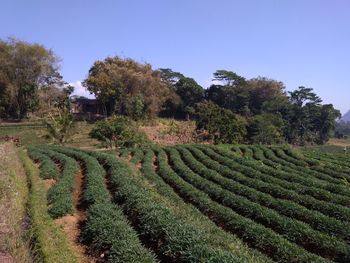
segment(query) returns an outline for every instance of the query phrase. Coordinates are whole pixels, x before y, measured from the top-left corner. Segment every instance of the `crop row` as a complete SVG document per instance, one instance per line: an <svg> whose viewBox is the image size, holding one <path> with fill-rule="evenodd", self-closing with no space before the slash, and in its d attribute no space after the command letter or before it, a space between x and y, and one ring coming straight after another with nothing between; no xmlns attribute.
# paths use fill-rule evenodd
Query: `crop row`
<svg viewBox="0 0 350 263"><path fill-rule="evenodd" d="M227 231L237 235L252 247L257 249L268 255L275 260L282 262L328 262L328 261L306 251L300 247L290 242L272 230L256 222L237 213L233 210L211 199L208 194L196 188L191 184L183 179L191 176L191 171L187 170L185 165L180 163L180 158L172 159L173 170L168 164L166 154L161 150L158 155L159 165L164 172L160 174L165 181L174 188L177 193L185 200L196 206L200 211L208 216L217 224ZM182 169L178 166L181 165Z"/></svg>
<svg viewBox="0 0 350 263"><path fill-rule="evenodd" d="M69 245L66 237L62 231L62 229L55 224L47 212L47 201L46 193L43 181L40 179L38 170L33 163L24 152L25 151L19 150L19 155L26 173L29 187L28 208L28 216L30 220L28 227L29 233L28 237L30 238L33 255L35 262L60 263L64 263L68 262L77 263L78 261Z"/></svg>
<svg viewBox="0 0 350 263"><path fill-rule="evenodd" d="M266 207L273 209L283 215L303 221L309 224L315 229L340 238L350 240L350 223L339 221L333 218L324 215L318 212L309 210L302 206L288 200L279 199L275 198L268 194L259 191L253 188L227 178L221 175L216 171L208 168L203 164L194 158L194 157L185 147L178 147L178 149L184 162L188 167L199 175L238 195L244 196L251 201L258 203ZM205 159L209 159L208 157L204 157ZM220 170L219 166L218 170Z"/></svg>
<svg viewBox="0 0 350 263"><path fill-rule="evenodd" d="M175 211L176 215L203 231L208 244L218 247L222 247L236 254L242 259L242 262L271 262L267 257L252 249L248 249L246 245L237 237L226 232L201 213L196 207L186 202L178 195L174 192L173 188L166 183L157 172L166 176L167 170L165 170L163 165L157 167L154 150L146 149L142 163L141 171L143 176L148 180L161 196L166 198L170 207Z"/></svg>
<svg viewBox="0 0 350 263"><path fill-rule="evenodd" d="M257 160L273 168L278 170L282 170L290 175L290 181L298 182L308 186L312 186L326 190L336 194L346 196L345 201L345 204L349 204L346 200L350 198L350 193L349 189L340 184L340 180L331 176L318 173L308 168L304 168L296 166L285 161L277 158L271 149L254 146L251 146L250 148L254 151L253 157Z"/></svg>
<svg viewBox="0 0 350 263"><path fill-rule="evenodd" d="M320 152L305 152L304 155L309 158L312 159L316 159L316 160L328 163L342 167L343 169L346 168L346 170L350 169L350 159L345 155L333 155Z"/></svg>
<svg viewBox="0 0 350 263"><path fill-rule="evenodd" d="M58 179L56 183L48 190L48 200L50 207L48 211L53 218L57 218L74 212L73 195L72 197L75 186L75 175L79 170L79 166L75 160L63 154L53 151L46 147L40 149L42 153L48 156L53 160L58 163L59 163L62 168L61 175Z"/></svg>
<svg viewBox="0 0 350 263"><path fill-rule="evenodd" d="M237 167L240 171L248 173L255 173L261 175L261 178L268 176L267 180L272 183L277 184L287 189L293 190L299 194L315 198L321 200L344 206L348 206L350 202L349 197L331 192L320 187L311 186L304 183L308 180L310 185L313 182L312 179L308 178L299 179L295 174L283 172L277 169L274 169L268 166L264 166L253 160L248 160L243 158L239 158L235 156L229 152L215 147L209 147L197 146L205 151L214 152L221 155L223 157L230 159ZM344 193L348 193L350 192L346 189ZM317 181L312 184L317 186Z"/></svg>
<svg viewBox="0 0 350 263"><path fill-rule="evenodd" d="M331 168L332 167L322 166L310 166L310 169L317 171L317 172L326 174L335 178L339 178L340 179L344 177L349 178L350 178L350 176L347 174L340 171L337 171ZM274 147L272 149L278 157L288 162L292 163L297 166L303 166L303 165L305 162L304 161L288 155L282 150L284 149Z"/></svg>
<svg viewBox="0 0 350 263"><path fill-rule="evenodd" d="M231 159L218 154L208 147L199 149L213 160L227 167L233 175L225 172L221 174L235 180L247 185L260 191L268 193L277 198L286 199L291 200L304 206L310 209L318 211L326 215L345 221L349 221L350 215L350 209L342 206L316 199L310 196L298 194L298 193L294 191L275 183L275 178L259 172L255 170L253 164L251 168L247 167L243 167ZM243 173L246 176L242 176ZM250 177L248 179L244 177Z"/></svg>
<svg viewBox="0 0 350 263"><path fill-rule="evenodd" d="M129 224L123 213L121 208L111 202L111 198L105 184L104 170L95 158L81 151L60 147L53 147L54 150L67 155L83 163L85 171L85 182L83 195L83 199L87 207L87 219L82 232L83 241L89 243L93 251L104 252L107 259L112 262L156 262L154 255L145 248L141 243L136 232Z"/></svg>
<svg viewBox="0 0 350 263"><path fill-rule="evenodd" d="M264 207L245 198L228 191L206 179L199 176L187 167L183 162L178 152L173 148L168 148L172 164L176 172L184 179L198 189L206 193L214 200L232 209L239 214L243 216L251 219L267 227L272 229L283 236L290 241L294 242L308 250L322 256L331 257L331 258L341 262L347 262L350 258L350 249L345 242L341 241L336 238L314 230L307 224L279 214L274 210Z"/></svg>
<svg viewBox="0 0 350 263"><path fill-rule="evenodd" d="M259 146L251 146L253 153L253 157L258 160L262 161L266 164L273 167L277 166L281 169L287 172L293 173L299 176L298 180L303 180L302 178L306 178L303 183L308 185L310 183L315 183L319 185L324 185L324 187L327 187L327 184L332 184L332 187L337 186L339 182L339 180L331 176L325 174L319 173L308 168L301 167L297 166L277 157L273 151L267 147ZM335 189L331 191L337 192Z"/></svg>
<svg viewBox="0 0 350 263"><path fill-rule="evenodd" d="M350 171L349 167L348 169L349 161L345 162L341 162L335 159L323 158L321 160L324 165L324 168L326 172L332 176L334 176L340 178L345 178L350 179ZM286 148L284 149L283 150L285 155L292 158L299 160L313 160L318 163L318 160L307 158L303 157L305 156L295 154L295 152L287 148Z"/></svg>
<svg viewBox="0 0 350 263"><path fill-rule="evenodd" d="M40 177L44 179L54 179L58 178L59 172L56 165L54 161L51 160L51 158L42 153L38 148L34 146L30 146L27 150L28 150L28 154L30 158L36 162L40 163L39 169L40 167Z"/></svg>
<svg viewBox="0 0 350 263"><path fill-rule="evenodd" d="M147 238L152 245L153 250L157 251L157 254L166 258L165 262L242 262L242 259L233 253L216 247L209 246L202 231L200 231L176 216L172 210L164 203L159 198L155 199L154 193L144 188L140 182L141 178L133 177L133 171L125 164L109 155L103 154L95 154L96 157L108 167L108 172L110 175L110 184L116 190L114 192L116 199L123 202L123 206L131 218L137 219L135 223L141 235Z"/></svg>

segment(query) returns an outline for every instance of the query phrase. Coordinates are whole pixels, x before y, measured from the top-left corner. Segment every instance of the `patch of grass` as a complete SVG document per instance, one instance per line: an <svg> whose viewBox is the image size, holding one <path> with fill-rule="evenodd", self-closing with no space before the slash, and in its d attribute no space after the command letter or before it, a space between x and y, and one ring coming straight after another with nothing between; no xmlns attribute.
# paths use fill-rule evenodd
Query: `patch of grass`
<svg viewBox="0 0 350 263"><path fill-rule="evenodd" d="M70 262L74 263L78 262L73 252L69 246L67 239L61 228L56 225L50 217L47 211L47 201L46 193L43 181L39 177L39 171L23 150L20 150L19 155L28 178L29 190L29 200L28 211L30 219L30 233L33 244L33 250L36 257L36 262L59 263L63 263Z"/></svg>
<svg viewBox="0 0 350 263"><path fill-rule="evenodd" d="M5 239L2 234L2 237L0 241L0 250L9 252L17 262L24 262L22 263L32 262L28 241L25 237L25 230L23 227L26 215L26 205L28 198L28 191L26 177L16 153L14 146L9 143L0 145L0 221L3 225L1 227L6 229Z"/></svg>
<svg viewBox="0 0 350 263"><path fill-rule="evenodd" d="M32 123L22 122L24 123L8 124L0 124L0 137L7 136L15 136L19 137L23 146L51 143L49 139L45 138L46 130L45 126L41 123ZM75 133L65 145L70 147L87 148L85 149L95 148L99 146L99 141L92 139L88 135L94 125L83 121L79 121L81 122L76 122Z"/></svg>

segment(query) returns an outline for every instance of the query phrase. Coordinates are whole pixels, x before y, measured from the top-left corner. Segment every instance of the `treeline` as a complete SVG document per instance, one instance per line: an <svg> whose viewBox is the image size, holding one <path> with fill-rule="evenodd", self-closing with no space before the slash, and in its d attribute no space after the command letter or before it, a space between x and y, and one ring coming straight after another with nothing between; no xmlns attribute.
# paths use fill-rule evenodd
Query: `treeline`
<svg viewBox="0 0 350 263"><path fill-rule="evenodd" d="M336 119L340 117L340 112L334 108L332 104L324 104L311 88L301 87L294 91L287 93L282 82L263 77L249 79L227 70L218 70L213 73L213 84L205 89L192 78L165 68L154 70L150 64L137 62L129 58L109 57L101 61L95 61L82 84L104 105L104 112L107 117L114 114L127 116L135 120L153 118L157 116L196 120L198 133L205 134L216 143L229 143L240 142L271 144L284 142L301 145L308 144L323 144L333 135L336 123ZM41 113L43 117L53 108L64 108L67 102L66 98L72 91L66 84L59 72L59 60L55 54L41 45L11 39L7 41L0 41L0 117L5 118L23 119L30 113Z"/></svg>
<svg viewBox="0 0 350 263"><path fill-rule="evenodd" d="M335 127L336 119L340 117L340 112L334 108L332 104L322 104L321 98L317 96L311 88L301 87L291 92L286 92L285 87L282 82L263 77L247 79L231 71L223 70L217 70L213 75L213 83L209 88L205 89L194 80L178 72L163 68L154 71L150 64L142 64L130 59L125 59L118 57L109 57L102 61L96 61L89 71L88 76L83 83L85 87L99 99L105 106L106 115L116 114L125 115L134 119L151 118L158 116L197 120L197 130L206 130L215 143L225 143L244 142L269 144L286 142L299 145L310 144L321 144L327 141L333 134Z"/></svg>

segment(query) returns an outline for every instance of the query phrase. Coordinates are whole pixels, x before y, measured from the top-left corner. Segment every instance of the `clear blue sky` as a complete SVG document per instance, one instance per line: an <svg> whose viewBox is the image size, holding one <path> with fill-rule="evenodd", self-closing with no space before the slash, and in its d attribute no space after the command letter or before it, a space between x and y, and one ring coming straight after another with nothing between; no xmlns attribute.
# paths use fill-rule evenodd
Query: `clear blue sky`
<svg viewBox="0 0 350 263"><path fill-rule="evenodd" d="M63 60L61 72L67 82L76 82L85 78L90 67L95 60L111 55L119 55L150 63L155 67L168 67L192 77L205 87L209 85L213 72L218 69L232 70L248 78L264 76L283 81L289 91L301 85L311 87L328 103L332 103L344 113L350 108L349 78L350 74L350 1L346 0L182 0L104 0L100 1L84 0L1 0L0 38L15 37L25 41L41 43L54 51Z"/></svg>

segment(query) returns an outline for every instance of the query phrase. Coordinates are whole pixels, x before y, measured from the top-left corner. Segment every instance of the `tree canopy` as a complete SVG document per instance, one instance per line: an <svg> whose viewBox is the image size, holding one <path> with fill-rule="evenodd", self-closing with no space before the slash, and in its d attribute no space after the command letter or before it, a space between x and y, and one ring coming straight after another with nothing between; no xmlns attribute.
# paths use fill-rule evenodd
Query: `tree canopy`
<svg viewBox="0 0 350 263"><path fill-rule="evenodd" d="M4 117L8 117L21 119L26 117L27 113L38 109L39 105L39 91L48 87L59 86L63 85L62 77L59 73L59 60L52 50L46 48L39 44L32 44L22 41L14 39L10 39L6 41L0 39L0 115Z"/></svg>
<svg viewBox="0 0 350 263"><path fill-rule="evenodd" d="M131 111L136 104L140 111L135 115L143 114L148 117L155 117L162 108L165 101L173 96L172 90L162 81L160 72L153 70L150 64L142 64L128 58L124 59L119 57L109 57L102 61L96 61L90 69L88 76L82 84L101 101L106 105L106 113L110 114L114 113L132 116Z"/></svg>

